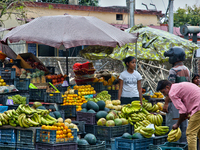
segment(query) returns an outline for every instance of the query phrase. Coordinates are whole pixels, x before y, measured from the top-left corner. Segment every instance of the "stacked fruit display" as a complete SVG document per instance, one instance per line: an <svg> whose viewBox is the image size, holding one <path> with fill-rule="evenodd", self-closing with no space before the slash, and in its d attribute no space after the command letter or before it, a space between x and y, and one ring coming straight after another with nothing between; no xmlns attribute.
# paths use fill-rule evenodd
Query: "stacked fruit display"
<svg viewBox="0 0 200 150"><path fill-rule="evenodd" d="M3 78L2 80L0 75L0 77L0 86L6 86L6 81L5 83Z"/></svg>
<svg viewBox="0 0 200 150"><path fill-rule="evenodd" d="M81 108L82 104L83 104L87 102L84 96L79 96L76 94L66 94L68 95L64 94L63 97L63 105L76 105L77 109L76 107L76 111L80 111L83 109Z"/></svg>
<svg viewBox="0 0 200 150"><path fill-rule="evenodd" d="M155 111L159 110L160 107L156 104L155 103L152 107L152 104L148 102L143 102L143 106L147 111L152 112L157 112Z"/></svg>
<svg viewBox="0 0 200 150"><path fill-rule="evenodd" d="M107 93L109 92L107 91L103 91L99 93L98 93L96 97L96 98L100 98L99 99L104 101L109 100L111 100L111 95Z"/></svg>
<svg viewBox="0 0 200 150"><path fill-rule="evenodd" d="M152 123L155 125L160 126L161 126L163 121L163 117L159 114L153 115L155 114L149 114L146 118Z"/></svg>
<svg viewBox="0 0 200 150"><path fill-rule="evenodd" d="M77 85L73 87L74 90L78 90L78 95L81 96L85 95L96 94L96 92L93 87L90 86L92 85L87 85L77 86Z"/></svg>
<svg viewBox="0 0 200 150"><path fill-rule="evenodd" d="M155 124L155 134L159 136L164 135L167 133L168 133L169 129L169 127L167 126L156 126Z"/></svg>
<svg viewBox="0 0 200 150"><path fill-rule="evenodd" d="M160 92L155 92L153 96L150 97L154 98L164 98L163 94Z"/></svg>
<svg viewBox="0 0 200 150"><path fill-rule="evenodd" d="M178 141L181 137L182 136L182 132L181 132L180 128L178 128L174 130L173 129L169 132L167 140L170 142L174 142Z"/></svg>
<svg viewBox="0 0 200 150"><path fill-rule="evenodd" d="M23 104L19 105L16 111L14 109L12 110L5 111L4 113L0 113L0 125L8 125L8 124L15 127L18 125L22 127L28 128L29 127L44 125L51 125L58 121L57 120L49 115L49 111L48 110L34 109L30 107L26 104Z"/></svg>
<svg viewBox="0 0 200 150"><path fill-rule="evenodd" d="M89 102L85 103L81 106L82 108L81 112L85 112L94 113L101 111L103 111L107 112L110 110L107 108L105 108L105 102L103 101L99 101L96 103L92 101L87 101Z"/></svg>
<svg viewBox="0 0 200 150"><path fill-rule="evenodd" d="M83 139L78 139L77 144L78 142L78 146L92 145L96 145L97 144L97 140L95 136L96 135L94 135L90 133L89 133L85 135Z"/></svg>
<svg viewBox="0 0 200 150"><path fill-rule="evenodd" d="M12 99L14 104L26 104L26 97L22 96L17 94L18 95L10 96L6 99Z"/></svg>
<svg viewBox="0 0 200 150"><path fill-rule="evenodd" d="M119 100L113 100L111 101L109 100L106 101L106 106L104 107L111 109L118 110L116 111L121 111L122 107L120 104L121 104L121 101Z"/></svg>

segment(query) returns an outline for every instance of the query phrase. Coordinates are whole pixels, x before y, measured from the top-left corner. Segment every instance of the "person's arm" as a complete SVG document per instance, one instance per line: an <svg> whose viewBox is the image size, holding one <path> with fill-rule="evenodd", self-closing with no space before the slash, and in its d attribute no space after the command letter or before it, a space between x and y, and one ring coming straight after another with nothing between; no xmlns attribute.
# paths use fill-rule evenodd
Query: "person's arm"
<svg viewBox="0 0 200 150"><path fill-rule="evenodd" d="M138 80L137 82L137 86L139 94L140 102L142 106L142 93L141 80Z"/></svg>
<svg viewBox="0 0 200 150"><path fill-rule="evenodd" d="M118 96L118 100L122 99L121 98L122 91L123 85L123 80L119 79L119 85Z"/></svg>
<svg viewBox="0 0 200 150"><path fill-rule="evenodd" d="M165 103L163 107L163 112L167 112L168 114L168 105L170 101L170 100L169 96L166 96L165 101Z"/></svg>
<svg viewBox="0 0 200 150"><path fill-rule="evenodd" d="M177 122L177 123L172 126L172 129L177 129L184 120L186 119L187 115L185 114L180 114L179 118Z"/></svg>

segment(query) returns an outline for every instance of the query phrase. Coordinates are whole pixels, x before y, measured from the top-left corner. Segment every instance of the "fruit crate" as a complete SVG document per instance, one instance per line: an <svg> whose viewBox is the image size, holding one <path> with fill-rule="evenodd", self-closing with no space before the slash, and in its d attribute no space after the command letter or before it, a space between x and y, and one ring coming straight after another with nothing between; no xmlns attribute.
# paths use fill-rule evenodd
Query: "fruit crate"
<svg viewBox="0 0 200 150"><path fill-rule="evenodd" d="M110 140L110 138L119 137L123 135L125 132L126 134L126 132L131 134L131 129L129 123L128 125L124 125L111 127L103 126L99 126L95 125L95 137L96 135L97 139L101 139L103 138L105 140Z"/></svg>
<svg viewBox="0 0 200 150"><path fill-rule="evenodd" d="M6 85L14 85L14 79L4 79L4 82L6 82Z"/></svg>
<svg viewBox="0 0 200 150"><path fill-rule="evenodd" d="M26 148L30 149L35 147L35 139L36 131L37 127L30 127L26 129L17 129L17 138L16 143L17 141L17 146L18 148L22 148L22 149Z"/></svg>
<svg viewBox="0 0 200 150"><path fill-rule="evenodd" d="M0 147L8 147L12 148L16 146L16 130L14 129L0 129Z"/></svg>
<svg viewBox="0 0 200 150"><path fill-rule="evenodd" d="M166 122L166 115L162 115L163 119L162 126L166 126L167 125Z"/></svg>
<svg viewBox="0 0 200 150"><path fill-rule="evenodd" d="M17 150L35 150L35 145L21 144L17 144L16 149Z"/></svg>
<svg viewBox="0 0 200 150"><path fill-rule="evenodd" d="M13 96L18 94L13 94L15 95L5 95L4 97L4 101L3 105L8 105L6 103L8 99L8 97ZM26 104L29 104L29 97L31 96L27 95L21 95L22 97L26 97ZM15 104L15 105L9 105L7 106L12 107L13 106L13 108L17 108L15 107L20 105L19 104Z"/></svg>
<svg viewBox="0 0 200 150"><path fill-rule="evenodd" d="M63 143L55 144L51 144L37 143L36 145L36 149L34 150L77 150L77 143Z"/></svg>
<svg viewBox="0 0 200 150"><path fill-rule="evenodd" d="M92 82L90 83L92 87L93 87L96 92L100 92L104 90L106 90L106 86L103 85L103 82Z"/></svg>
<svg viewBox="0 0 200 150"><path fill-rule="evenodd" d="M55 144L58 143L74 142L78 141L77 140L77 130L75 129L71 129L73 137L75 138L71 139L73 138L70 139L70 138L65 139L67 138L56 139L56 131L58 130L49 130L41 129L37 129L36 134L36 142L43 143Z"/></svg>
<svg viewBox="0 0 200 150"><path fill-rule="evenodd" d="M96 113L92 113L82 112L78 111L77 114L77 121L85 121L86 124L95 125L96 123Z"/></svg>
<svg viewBox="0 0 200 150"><path fill-rule="evenodd" d="M16 72L15 68L0 68L0 73L1 79L7 80L11 79L15 79L16 77Z"/></svg>
<svg viewBox="0 0 200 150"><path fill-rule="evenodd" d="M118 90L106 90L109 92L107 93L111 95L111 100L117 100L118 98Z"/></svg>
<svg viewBox="0 0 200 150"><path fill-rule="evenodd" d="M45 97L46 89L29 89L30 99L33 100L42 101L43 102Z"/></svg>
<svg viewBox="0 0 200 150"><path fill-rule="evenodd" d="M58 109L60 110L64 110L65 114L65 118L72 117L76 117L76 112L77 114L76 109L76 105L65 105L61 106L63 105L58 105Z"/></svg>
<svg viewBox="0 0 200 150"><path fill-rule="evenodd" d="M150 144L149 146L149 150L163 150L161 149L166 150L177 150L181 149L179 150L188 150L188 145L186 144L174 142L167 142L161 145L156 145ZM177 149L175 148L179 148L179 149Z"/></svg>
<svg viewBox="0 0 200 150"><path fill-rule="evenodd" d="M81 150L105 150L106 146L105 141L99 142L101 141L97 142L97 144L95 145L78 145L78 149Z"/></svg>
<svg viewBox="0 0 200 150"><path fill-rule="evenodd" d="M15 147L1 147L0 145L0 150L16 150Z"/></svg>
<svg viewBox="0 0 200 150"><path fill-rule="evenodd" d="M44 102L51 103L57 103L62 104L63 103L63 99L61 95L61 93L46 93L45 95Z"/></svg>
<svg viewBox="0 0 200 150"><path fill-rule="evenodd" d="M126 139L119 137L115 139L115 149L118 150L126 149L127 150L148 150L149 148L149 144L153 144L153 140L152 138L136 139L134 140Z"/></svg>
<svg viewBox="0 0 200 150"><path fill-rule="evenodd" d="M85 130L85 121L72 121L72 123L76 124L79 129L80 130L76 133L79 134L85 134L86 133Z"/></svg>
<svg viewBox="0 0 200 150"><path fill-rule="evenodd" d="M86 134L89 133L96 135L95 134L95 126L94 125L86 124L85 125L85 130Z"/></svg>
<svg viewBox="0 0 200 150"><path fill-rule="evenodd" d="M153 144L156 145L160 145L165 143L166 141L167 143L167 139L168 135L164 135L162 136L157 136L153 137Z"/></svg>
<svg viewBox="0 0 200 150"><path fill-rule="evenodd" d="M106 149L111 150L116 150L115 145L115 138L112 138L109 140L104 141L106 142Z"/></svg>
<svg viewBox="0 0 200 150"><path fill-rule="evenodd" d="M14 80L14 84L17 89L20 90L29 90L30 79L25 79L15 78Z"/></svg>
<svg viewBox="0 0 200 150"><path fill-rule="evenodd" d="M56 87L61 93L65 93L67 91L68 87L68 86L57 85Z"/></svg>

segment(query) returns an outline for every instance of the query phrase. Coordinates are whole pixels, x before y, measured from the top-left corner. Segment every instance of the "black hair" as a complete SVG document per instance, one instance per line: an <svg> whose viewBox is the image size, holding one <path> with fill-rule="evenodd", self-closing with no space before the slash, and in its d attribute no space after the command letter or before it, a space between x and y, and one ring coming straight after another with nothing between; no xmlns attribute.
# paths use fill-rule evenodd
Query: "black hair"
<svg viewBox="0 0 200 150"><path fill-rule="evenodd" d="M123 59L123 60L126 66L127 67L128 67L127 63L131 62L133 59L137 59L136 58L132 56L129 56Z"/></svg>
<svg viewBox="0 0 200 150"><path fill-rule="evenodd" d="M193 74L192 79L192 83L195 83L193 81L197 76L200 77L200 75L196 74Z"/></svg>
<svg viewBox="0 0 200 150"><path fill-rule="evenodd" d="M155 90L159 91L166 88L166 86L171 86L172 84L170 81L166 80L162 80L158 82L157 89Z"/></svg>

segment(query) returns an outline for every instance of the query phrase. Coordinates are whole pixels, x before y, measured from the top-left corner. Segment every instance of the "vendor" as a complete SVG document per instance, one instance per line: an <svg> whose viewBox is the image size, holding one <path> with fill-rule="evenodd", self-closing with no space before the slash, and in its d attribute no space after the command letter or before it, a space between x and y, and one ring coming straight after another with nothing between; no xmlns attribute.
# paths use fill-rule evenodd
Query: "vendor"
<svg viewBox="0 0 200 150"><path fill-rule="evenodd" d="M118 99L122 100L121 101L121 104L129 104L133 101L136 100L140 100L142 105L142 92L141 83L142 77L139 72L135 70L136 66L136 59L132 56L128 56L130 57L127 57L123 60L127 68L127 69L120 74L119 80L119 84Z"/></svg>
<svg viewBox="0 0 200 150"><path fill-rule="evenodd" d="M165 52L164 55L165 57L169 57L169 63L172 64L173 67L170 69L169 74L168 80L172 83L189 82L190 82L190 72L188 68L183 64L183 62L185 59L185 51L180 47L172 47L170 50ZM166 118L166 122L169 126L170 130L171 129L173 124L174 124L174 121L178 120L179 116L179 115L178 111L170 100L169 96L166 96L165 101L164 108L163 106L163 111L167 112ZM187 126L187 120L185 120L181 125L180 127L183 132L183 134L180 140L180 142L186 142L186 133L185 133ZM168 107L169 105L169 109Z"/></svg>
<svg viewBox="0 0 200 150"><path fill-rule="evenodd" d="M194 74L192 78L192 83L197 84L195 85L200 86L200 79L199 81L200 77L198 74Z"/></svg>
<svg viewBox="0 0 200 150"><path fill-rule="evenodd" d="M193 83L185 82L172 84L170 81L164 80L162 80L158 82L157 91L158 91L162 92L164 96L169 96L169 97L175 106L179 111L179 117L172 127L172 129L177 129L181 124L187 117L191 117L190 118L187 128L186 133L187 136L188 150L197 150L197 135L200 140L200 118L199 120L200 112L200 88L194 84ZM184 132L181 128L182 133L182 137Z"/></svg>

